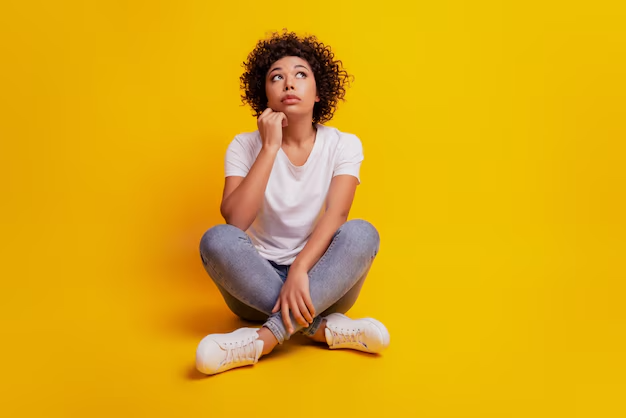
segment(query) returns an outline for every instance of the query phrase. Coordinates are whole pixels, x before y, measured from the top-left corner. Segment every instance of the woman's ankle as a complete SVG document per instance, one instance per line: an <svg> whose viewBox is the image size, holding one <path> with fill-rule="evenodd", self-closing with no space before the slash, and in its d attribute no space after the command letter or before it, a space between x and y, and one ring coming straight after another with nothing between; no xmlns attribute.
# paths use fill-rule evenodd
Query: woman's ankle
<svg viewBox="0 0 626 418"><path fill-rule="evenodd" d="M327 320L323 319L317 331L312 336L308 336L315 341L319 342L326 343L325 331L326 327L326 321Z"/></svg>
<svg viewBox="0 0 626 418"><path fill-rule="evenodd" d="M261 327L258 331L259 339L263 341L264 343L262 354L263 355L269 354L278 344L278 341L272 332L266 327Z"/></svg>

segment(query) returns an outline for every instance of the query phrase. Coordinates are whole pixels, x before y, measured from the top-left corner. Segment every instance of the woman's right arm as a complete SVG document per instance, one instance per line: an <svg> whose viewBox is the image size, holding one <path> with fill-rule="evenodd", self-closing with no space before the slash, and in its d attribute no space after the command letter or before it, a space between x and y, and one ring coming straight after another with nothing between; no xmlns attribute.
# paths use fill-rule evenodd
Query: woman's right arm
<svg viewBox="0 0 626 418"><path fill-rule="evenodd" d="M226 178L223 196L221 206L221 213L227 224L233 225L244 231L252 224L261 206L271 170L273 166L277 151L262 148L257 158L246 177L232 176Z"/></svg>
<svg viewBox="0 0 626 418"><path fill-rule="evenodd" d="M220 210L227 224L233 225L245 232L255 219L263 201L265 191L276 156L282 145L282 127L287 125L286 116L281 112L274 112L268 108L259 116L258 125L262 141L262 148L246 177L230 176L226 178Z"/></svg>

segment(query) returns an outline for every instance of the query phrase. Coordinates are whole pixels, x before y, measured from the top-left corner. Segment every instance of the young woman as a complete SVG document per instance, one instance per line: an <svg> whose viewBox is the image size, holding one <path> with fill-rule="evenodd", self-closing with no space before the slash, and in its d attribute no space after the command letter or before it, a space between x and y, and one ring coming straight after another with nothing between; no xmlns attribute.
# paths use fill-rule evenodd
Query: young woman
<svg viewBox="0 0 626 418"><path fill-rule="evenodd" d="M322 125L332 119L338 100L343 100L349 76L329 48L312 36L301 38L287 31L260 41L248 57L241 80L243 102L250 105L258 118L258 131L236 135L227 150L225 160L225 180L221 208L226 224L213 227L202 236L199 252L204 266L232 311L243 319L264 322L260 328L242 328L227 334L211 334L202 339L196 351L196 367L203 373L212 374L255 363L296 332L301 332L316 341L326 343L332 349L347 348L377 354L390 344L389 333L383 324L373 318L351 319L344 315L354 304L379 248L379 234L373 225L363 220L346 221L360 180L359 171L363 158L362 145L357 136Z"/></svg>

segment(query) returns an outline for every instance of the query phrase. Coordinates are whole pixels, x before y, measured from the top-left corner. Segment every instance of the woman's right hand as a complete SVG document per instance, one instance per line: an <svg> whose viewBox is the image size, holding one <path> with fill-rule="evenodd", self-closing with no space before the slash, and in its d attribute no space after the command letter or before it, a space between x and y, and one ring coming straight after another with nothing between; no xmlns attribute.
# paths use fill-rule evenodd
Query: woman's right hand
<svg viewBox="0 0 626 418"><path fill-rule="evenodd" d="M287 116L281 112L274 112L271 108L267 108L262 112L257 121L258 128L261 136L262 146L264 148L276 150L280 149L282 145L282 128L288 125Z"/></svg>

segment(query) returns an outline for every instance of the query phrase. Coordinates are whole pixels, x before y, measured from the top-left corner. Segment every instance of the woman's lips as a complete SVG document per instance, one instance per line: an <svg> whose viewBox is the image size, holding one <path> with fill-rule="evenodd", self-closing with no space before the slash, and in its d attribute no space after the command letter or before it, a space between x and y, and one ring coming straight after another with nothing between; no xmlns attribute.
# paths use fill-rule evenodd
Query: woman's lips
<svg viewBox="0 0 626 418"><path fill-rule="evenodd" d="M285 104L294 104L300 102L300 99L296 98L286 98L285 100L284 98L282 102Z"/></svg>

